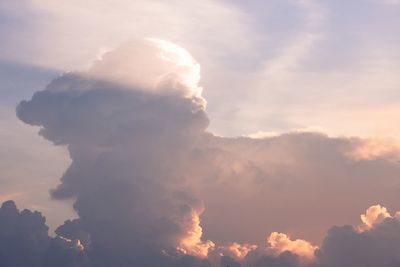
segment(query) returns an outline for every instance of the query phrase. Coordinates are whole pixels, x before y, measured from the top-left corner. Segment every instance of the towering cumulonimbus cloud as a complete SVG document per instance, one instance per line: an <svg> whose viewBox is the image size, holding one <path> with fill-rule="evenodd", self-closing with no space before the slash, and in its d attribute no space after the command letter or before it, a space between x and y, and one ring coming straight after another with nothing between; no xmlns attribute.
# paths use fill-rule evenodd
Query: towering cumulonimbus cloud
<svg viewBox="0 0 400 267"><path fill-rule="evenodd" d="M392 203L397 195L399 164L392 158L400 155L398 147L390 146L382 150L359 138L331 137L321 133L293 132L261 139L217 137L206 131L209 121L205 111L206 101L201 95L202 89L198 84L200 77L200 66L187 51L171 43L154 39L125 43L102 56L88 71L67 73L55 79L42 91L35 93L30 101L21 101L17 109L18 118L29 124L41 126L40 135L58 145L66 145L72 161L57 188L50 191L54 199L75 199L74 206L79 218L67 221L56 230L59 242L83 248L80 252L89 266L231 266L254 267L305 266L310 267L369 266L361 259L347 260L345 251L335 249L345 243L356 253L370 247L377 251L375 262L384 258L387 265L398 262L394 253L400 244L398 239L390 240L384 234L397 230L398 219L381 206L373 206L361 217L363 224L357 227L349 226L334 228L323 238L326 229L352 216L354 211L377 202ZM361 247L361 240L365 240L367 246ZM357 197L356 203L350 204Z"/></svg>
<svg viewBox="0 0 400 267"><path fill-rule="evenodd" d="M26 123L42 126L41 135L56 144L67 145L72 162L62 178L61 184L50 193L55 199L76 198L74 207L80 218L61 227L58 232L67 237L74 235L88 245L97 266L129 266L141 263L143 255L163 256L177 253L205 257L214 244L210 241L202 241L199 217L203 209L201 201L194 197L185 186L185 174L181 171L188 155L202 136L208 124L208 119L204 111L205 101L200 95L201 89L197 84L199 77L199 66L185 50L167 42L152 39L123 44L114 51L107 53L86 73L67 73L52 81L46 89L35 94L30 101L24 101L18 106L17 115Z"/></svg>

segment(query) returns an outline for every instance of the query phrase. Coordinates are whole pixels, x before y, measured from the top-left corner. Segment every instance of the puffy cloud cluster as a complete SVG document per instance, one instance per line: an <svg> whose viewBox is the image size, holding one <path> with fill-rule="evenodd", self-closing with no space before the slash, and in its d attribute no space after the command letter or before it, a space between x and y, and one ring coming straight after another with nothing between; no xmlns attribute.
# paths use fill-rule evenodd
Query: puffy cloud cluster
<svg viewBox="0 0 400 267"><path fill-rule="evenodd" d="M351 219L354 213L372 202L393 203L397 198L396 184L400 167L392 157L396 155L395 150L374 151L366 156L355 156L367 142L356 138L334 138L320 133L296 132L256 139L216 137L206 131L209 122L199 84L199 65L184 49L157 39L126 43L107 53L86 72L73 72L62 75L51 82L46 89L35 93L31 100L21 102L16 113L23 122L41 127L40 134L57 145L66 145L72 162L62 177L59 186L50 192L54 199L74 199L74 208L80 218L67 221L55 231L60 237L52 239L52 243L61 243L74 253L83 253L91 266L229 266L275 267L284 266L358 267L363 261L354 259L353 264L345 259L346 253L336 247L354 246L355 256L366 247L357 247L365 236L375 236L366 239L379 254L374 262L387 255L388 262L397 262L394 254L386 249L388 240L377 230L390 220L392 227L387 232L395 230L397 219L385 215L388 211L379 206L370 208L362 218L366 228L362 231L350 226L331 229L324 240L325 231L333 225L341 225ZM285 233L310 240L291 239ZM314 245L323 240L319 249ZM400 244L397 240L393 240L393 246ZM272 233L266 240L266 233Z"/></svg>
<svg viewBox="0 0 400 267"><path fill-rule="evenodd" d="M172 92L176 91L185 96L201 99L202 88L198 86L200 78L200 66L186 50L179 46L162 40L152 38L145 40L138 40L121 44L117 49L106 53L100 59L96 61L88 72L88 76L93 79L106 80L118 84L124 85L129 89L141 90L153 92L156 91Z"/></svg>
<svg viewBox="0 0 400 267"><path fill-rule="evenodd" d="M299 256L311 259L313 258L316 247L304 240L296 239L298 240L291 240L286 234L274 232L270 234L267 240L271 247L276 253L280 254L283 252L288 251Z"/></svg>
<svg viewBox="0 0 400 267"><path fill-rule="evenodd" d="M359 226L359 230L361 231L370 229L374 227L374 225L378 224L385 220L387 218L391 218L391 216L387 209L388 208L383 207L380 205L376 205L369 207L366 211L366 213L361 215L361 219L363 224Z"/></svg>
<svg viewBox="0 0 400 267"><path fill-rule="evenodd" d="M0 266L26 267L27 266L44 267L49 266L63 266L67 267L74 266L85 266L88 264L85 252L79 240L71 240L58 236L54 238L48 236L48 228L45 223L45 218L38 212L32 212L28 210L19 211L13 201L5 201L0 208Z"/></svg>
<svg viewBox="0 0 400 267"><path fill-rule="evenodd" d="M380 266L391 267L400 266L400 221L398 217L389 215L385 218L374 222L371 227L363 231L359 231L359 229L350 225L332 227L328 232L320 247L313 246L308 242L304 240L290 240L287 235L280 233L272 233L268 239L269 245L263 249L255 248L248 253L244 258L239 258L228 255L221 258L222 266L262 266L266 267L270 266L275 267L281 266L292 267L367 267ZM386 208L378 205L369 207L366 212L367 216L380 211L388 212ZM376 218L378 216L371 215Z"/></svg>
<svg viewBox="0 0 400 267"><path fill-rule="evenodd" d="M205 242L201 242L202 233L202 229L200 225L200 215L198 211L193 210L189 217L183 223L184 235L179 242L178 250L186 254L194 255L202 258L207 257L210 249L214 248L215 244L209 240Z"/></svg>
<svg viewBox="0 0 400 267"><path fill-rule="evenodd" d="M228 255L233 258L239 260L241 260L245 258L248 254L248 253L257 249L257 245L247 244L241 244L234 242L233 243L227 246L222 248L222 255Z"/></svg>
<svg viewBox="0 0 400 267"><path fill-rule="evenodd" d="M204 201L206 209L201 218L207 237L222 242L254 243L258 245L264 244L266 233L277 232L288 233L297 238L310 240L314 244L320 243L328 229L333 225L358 224L360 219L354 215L373 203L381 203L392 209L397 208L398 175L400 171L399 154L383 152L367 158L353 157L354 153L369 142L359 138L331 137L323 133L303 132L291 132L275 136L258 139L244 137L236 138L209 136L205 137L189 169L191 186L198 196ZM251 227L243 227L243 221L236 218L251 218L248 223Z"/></svg>
<svg viewBox="0 0 400 267"><path fill-rule="evenodd" d="M378 206L371 206L366 212L367 216L372 215L374 222L370 228L361 232L356 228L351 226L333 227L328 233L320 248L320 249L315 253L320 267L345 267L380 266L389 267L400 266L400 221L396 218L389 216L384 219L375 220L377 218L382 218L382 214L388 215L385 207ZM376 215L378 210L379 216Z"/></svg>

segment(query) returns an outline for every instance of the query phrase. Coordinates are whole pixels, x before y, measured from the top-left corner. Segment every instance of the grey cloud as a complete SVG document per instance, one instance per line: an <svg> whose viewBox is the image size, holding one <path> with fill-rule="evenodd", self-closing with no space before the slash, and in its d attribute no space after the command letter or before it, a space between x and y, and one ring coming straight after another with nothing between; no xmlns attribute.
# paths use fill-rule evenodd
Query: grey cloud
<svg viewBox="0 0 400 267"><path fill-rule="evenodd" d="M65 223L57 229L56 233L71 240L80 239L92 266L209 266L216 262L206 254L215 247L209 239L221 244L237 241L266 246L266 237L269 232L276 231L292 233L296 237L305 237L318 244L329 227L354 220L354 215L370 204L379 202L392 208L396 205L400 167L391 157L396 154L384 154L368 158L357 158L351 155L358 148L366 146L365 140L354 138L334 138L323 134L295 132L263 139L217 137L205 131L209 122L201 96L187 93L194 90L179 82L179 75L162 75L169 80L149 89L111 79L121 71L129 77L129 68L114 69L112 64L105 70L117 72L104 78L86 73L68 73L53 80L45 90L35 93L30 101L21 101L16 113L23 122L41 127L40 135L58 145L66 145L72 162L62 177L60 185L50 192L54 199L74 199L74 208L80 218ZM286 266L291 267L304 265L299 256L287 251L279 255L267 251L250 252L241 262L227 257L218 258L218 264L236 266ZM330 241L336 235L332 229L317 255L318 264L336 264L331 258L344 256L330 248ZM129 64L145 64L145 59L137 63L131 54ZM200 222L199 217L203 211L203 201L206 207ZM113 51L106 56L113 59ZM118 52L118 60L124 59ZM146 87L154 83L147 81Z"/></svg>
<svg viewBox="0 0 400 267"><path fill-rule="evenodd" d="M20 267L34 266L32 267L61 266L69 267L78 266L86 266L87 260L85 254L74 246L65 242L65 239L58 237L53 238L48 236L48 228L45 223L45 218L38 212L32 212L26 209L20 212L13 201L5 201L0 208L0 266L9 267L7 266Z"/></svg>
<svg viewBox="0 0 400 267"><path fill-rule="evenodd" d="M29 124L42 126L41 135L55 144L67 145L72 162L62 178L62 183L50 193L55 199L76 198L74 208L79 215L79 219L67 222L56 231L70 238L82 237L82 241L88 248L88 253L96 266L130 266L135 265L152 266L150 259L156 259L177 264L188 261L201 262L193 257L179 253L176 249L188 250L187 245L202 248L201 231L195 220L202 210L202 204L185 186L185 177L181 170L186 161L187 155L199 140L208 124L208 119L203 108L203 100L199 97L186 95L185 85L176 80L171 84L160 85L153 91L109 80L99 80L85 73L68 73L54 80L45 90L35 93L31 100L21 102L17 109L17 114L21 120ZM195 242L181 243L189 233L194 233ZM113 57L113 53L107 53L107 60ZM178 77L170 75L172 80ZM169 86L166 90L161 86ZM178 255L174 258L169 254Z"/></svg>
<svg viewBox="0 0 400 267"><path fill-rule="evenodd" d="M18 116L28 123L44 125L41 135L58 144L67 144L73 162L62 178L62 184L51 192L54 198L78 197L74 206L80 217L80 222L90 234L93 247L102 256L112 253L118 254L117 258L130 257L133 251L140 254L159 245L154 243L169 244L170 235L178 236L183 234L174 220L188 216L193 209L200 205L199 201L187 195L178 188L180 177L177 167L183 156L196 140L196 136L206 127L208 120L203 110L198 110L189 99L141 93L137 91L115 90L107 90L109 84L102 82L86 81L96 88L85 92L80 91L52 92L50 87L46 90L35 94L30 102L22 102L18 109ZM72 78L71 84L76 81Z"/></svg>
<svg viewBox="0 0 400 267"><path fill-rule="evenodd" d="M287 251L275 256L271 255L265 255L265 252L255 251L249 253L244 260L239 263L228 257L221 257L221 266L243 267L247 266L268 267L276 267L280 266L291 267L374 267L378 266L389 267L393 267L400 266L400 259L399 255L400 245L400 223L399 219L390 217L380 223L375 225L372 229L364 231L359 231L354 227L349 225L341 226L335 226L330 229L320 247L315 253L315 259L311 261L303 261L298 256Z"/></svg>
<svg viewBox="0 0 400 267"><path fill-rule="evenodd" d="M333 227L328 233L320 249L316 253L319 264L318 266L325 267L371 267L375 266L390 267L400 266L400 258L399 254L400 248L400 222L394 218L387 218L371 230L363 232L359 232L351 226Z"/></svg>
<svg viewBox="0 0 400 267"><path fill-rule="evenodd" d="M254 257L254 259L251 259L253 255L249 255L245 260L244 266L265 267L294 267L301 266L299 259L296 255L289 252L283 252L283 253L277 256L264 256Z"/></svg>
<svg viewBox="0 0 400 267"><path fill-rule="evenodd" d="M250 252L245 258L242 262L235 261L235 260L227 256L221 257L220 266L225 267L229 266L230 267L296 267L305 266L305 264L302 264L298 256L289 252L284 252L278 255L267 255L262 252Z"/></svg>
<svg viewBox="0 0 400 267"><path fill-rule="evenodd" d="M206 207L202 220L205 231L205 237L222 242L238 241L242 243L255 242L259 245L265 243L265 237L272 231L290 233L296 237L310 240L314 243L320 243L327 230L333 225L356 224L360 221L357 214L366 207L376 203L381 203L391 209L397 209L397 195L400 185L398 178L400 166L397 162L398 153L381 154L370 158L356 158L353 154L361 148L367 154L368 148L366 140L356 138L332 137L319 133L306 133L295 132L263 139L239 138L229 138L210 136L204 140L202 146L193 157L194 162L188 171L192 175L191 183L196 193L204 202ZM241 221L234 218L252 218L250 227L244 229ZM219 210L224 210L223 215Z"/></svg>

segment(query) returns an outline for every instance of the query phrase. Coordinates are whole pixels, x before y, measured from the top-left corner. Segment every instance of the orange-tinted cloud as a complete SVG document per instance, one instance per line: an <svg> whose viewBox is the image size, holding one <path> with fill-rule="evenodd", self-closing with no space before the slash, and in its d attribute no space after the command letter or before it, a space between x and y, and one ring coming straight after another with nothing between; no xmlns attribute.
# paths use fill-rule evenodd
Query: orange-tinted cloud
<svg viewBox="0 0 400 267"><path fill-rule="evenodd" d="M195 210L191 212L190 216L187 220L183 221L183 225L181 226L184 230L185 234L179 242L177 249L183 253L203 258L207 257L209 250L214 248L215 244L210 240L204 241L201 240L203 234L202 229L200 225L200 220L199 216L201 212Z"/></svg>
<svg viewBox="0 0 400 267"><path fill-rule="evenodd" d="M361 219L363 224L359 226L360 231L363 231L368 230L372 228L376 225L381 223L382 222L387 218L392 218L392 217L388 211L387 208L380 205L375 205L368 208L365 213L361 215Z"/></svg>
<svg viewBox="0 0 400 267"><path fill-rule="evenodd" d="M267 241L273 251L279 254L284 253L282 252L288 251L299 256L309 259L314 259L314 253L317 248L307 241L299 239L291 240L289 236L283 233L273 232L268 236Z"/></svg>

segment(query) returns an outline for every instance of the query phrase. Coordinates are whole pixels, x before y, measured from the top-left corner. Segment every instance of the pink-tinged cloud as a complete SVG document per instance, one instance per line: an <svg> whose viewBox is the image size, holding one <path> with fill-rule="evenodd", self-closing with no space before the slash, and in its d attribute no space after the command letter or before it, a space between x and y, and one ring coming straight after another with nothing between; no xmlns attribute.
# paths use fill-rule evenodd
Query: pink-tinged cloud
<svg viewBox="0 0 400 267"><path fill-rule="evenodd" d="M179 244L177 248L182 253L204 258L208 256L209 251L215 247L215 245L212 241L208 240L206 241L202 241L202 236L203 232L200 223L200 219L201 211L193 210L183 222L181 226L184 230L184 234L179 241Z"/></svg>
<svg viewBox="0 0 400 267"><path fill-rule="evenodd" d="M352 226L330 228L334 225L353 224L352 217L370 203L382 203L397 206L399 164L392 159L396 153L377 152L369 153L370 142L359 138L332 137L323 133L305 132L294 132L257 139L247 137L235 138L217 137L207 131L209 121L198 85L198 65L185 50L164 42L147 41L129 42L108 53L87 72L72 72L56 78L42 91L36 92L30 101L22 101L17 108L17 114L25 123L42 127L39 134L56 145L66 145L72 162L51 194L54 199L73 199L78 218L64 223L56 232L65 238L66 243L84 247L93 266L208 266L228 263L238 266L298 266L308 264L333 267L365 267L357 251L377 250L377 255L371 262L388 259L388 263L399 260L388 245L400 246L399 240L388 240L385 232L397 230L398 220L387 216L387 210L380 206L370 208L362 219L369 229L361 232ZM338 248L346 247L354 252L355 259L346 258L345 251ZM305 239L292 240L285 233L290 233ZM265 233L271 233L267 245L265 241Z"/></svg>
<svg viewBox="0 0 400 267"><path fill-rule="evenodd" d="M280 254L287 251L310 260L314 259L314 253L317 247L306 241L301 239L291 240L290 237L283 233L273 232L268 236L267 241L271 248L274 252Z"/></svg>
<svg viewBox="0 0 400 267"><path fill-rule="evenodd" d="M383 207L380 205L375 205L368 208L365 213L361 215L361 220L363 224L359 226L360 231L368 230L372 228L376 225L381 223L387 218L392 218L392 217L388 211L387 208Z"/></svg>

